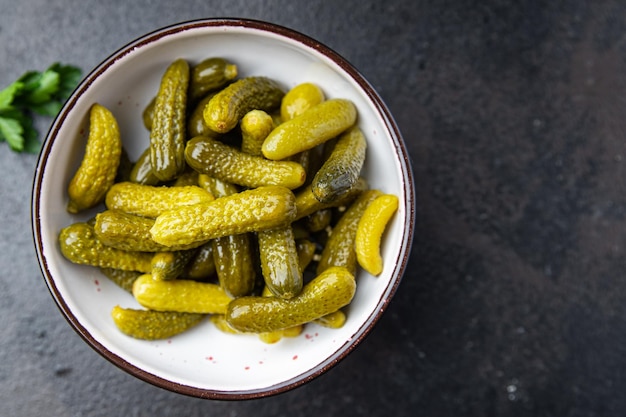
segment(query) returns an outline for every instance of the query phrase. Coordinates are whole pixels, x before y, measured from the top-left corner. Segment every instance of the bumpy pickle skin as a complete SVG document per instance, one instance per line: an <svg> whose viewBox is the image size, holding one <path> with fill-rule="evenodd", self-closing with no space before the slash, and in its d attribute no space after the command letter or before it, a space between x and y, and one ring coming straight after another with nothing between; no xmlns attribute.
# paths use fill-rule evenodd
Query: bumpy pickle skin
<svg viewBox="0 0 626 417"><path fill-rule="evenodd" d="M206 124L209 128L218 133L225 133L233 129L246 113L254 109L269 111L279 107L284 93L279 84L270 78L259 76L253 76L237 80L215 94L206 106L203 113Z"/></svg>
<svg viewBox="0 0 626 417"><path fill-rule="evenodd" d="M122 143L118 124L113 114L105 107L96 103L89 110L89 131L84 156L79 167L70 181L68 188L69 201L67 207L68 212L75 213L94 207L103 201L106 193L115 180L120 162L122 150Z"/></svg>
<svg viewBox="0 0 626 417"><path fill-rule="evenodd" d="M254 109L245 114L242 119L240 125L241 133L242 137L241 150L245 153L258 156L262 156L262 145L265 139L274 127L274 121L271 115L262 110Z"/></svg>
<svg viewBox="0 0 626 417"><path fill-rule="evenodd" d="M186 136L186 122L187 94L189 83L190 73L188 61L181 59L177 59L169 65L162 77L158 93L157 93L153 111L152 126L150 130L151 165L154 175L162 181L168 181L173 179L185 169L184 148Z"/></svg>
<svg viewBox="0 0 626 417"><path fill-rule="evenodd" d="M237 65L221 57L210 57L193 66L191 70L191 74L189 90L189 95L191 100L196 100L200 99L212 91L218 90L226 85L238 76L238 69Z"/></svg>
<svg viewBox="0 0 626 417"><path fill-rule="evenodd" d="M267 186L245 191L219 198L211 202L192 205L168 211L157 217L154 225L151 230L152 237L157 242L167 246L201 244L215 238L235 234L257 231L286 226L292 222L296 213L295 198L292 192L287 188L278 186Z"/></svg>
<svg viewBox="0 0 626 417"><path fill-rule="evenodd" d="M151 269L151 262L152 254L144 252L126 251L110 247L99 241L92 226L86 223L78 222L65 227L59 232L59 244L63 256L71 262L76 264L96 266L102 268L112 268L130 271L149 272Z"/></svg>
<svg viewBox="0 0 626 417"><path fill-rule="evenodd" d="M325 203L332 201L338 198L343 194L349 191L358 179L365 160L366 152L366 141L362 132L358 127L354 126L340 136L337 141L329 157L315 175L311 184L313 193L318 200Z"/></svg>
<svg viewBox="0 0 626 417"><path fill-rule="evenodd" d="M293 231L290 225L284 227L261 231L257 233L259 251L262 273L266 287L271 293L277 297L290 299L299 294L302 289L303 283L303 276L300 268L298 254Z"/></svg>
<svg viewBox="0 0 626 417"><path fill-rule="evenodd" d="M189 166L197 171L224 181L251 188L255 188L270 185L278 185L293 189L300 187L305 182L306 172L300 164L290 161L272 161L259 156L249 154L211 138L199 136L188 140L185 151L185 158Z"/></svg>
<svg viewBox="0 0 626 417"><path fill-rule="evenodd" d="M280 112L281 118L284 122L290 120L312 107L319 104L325 100L325 96L320 87L313 83L306 82L299 84L292 88L286 93L281 102Z"/></svg>
<svg viewBox="0 0 626 417"><path fill-rule="evenodd" d="M382 236L388 224L398 208L399 203L397 195L386 194L378 197L368 205L358 223L355 240L355 247L358 264L369 273L375 276L381 275L383 268L383 259L381 253L381 242Z"/></svg>
<svg viewBox="0 0 626 417"><path fill-rule="evenodd" d="M351 101L344 99L330 99L310 108L298 116L279 125L269 134L262 146L262 152L265 157L272 160L281 160L313 148L341 134L355 123L357 116L357 109Z"/></svg>
<svg viewBox="0 0 626 417"><path fill-rule="evenodd" d="M117 210L106 210L96 214L93 228L97 239L102 243L112 248L127 251L158 252L191 249L190 247L172 247L163 245L158 243L153 240L150 231L154 223L154 219L135 215Z"/></svg>
<svg viewBox="0 0 626 417"><path fill-rule="evenodd" d="M317 268L318 275L328 268L335 266L346 267L352 274L356 274L357 264L355 245L356 232L360 218L369 204L382 194L381 190L374 189L364 191L347 209L343 214L333 229L321 253Z"/></svg>
<svg viewBox="0 0 626 417"><path fill-rule="evenodd" d="M151 274L144 274L135 280L132 290L133 295L139 304L148 309L158 311L170 311L205 314L224 314L231 299L220 286L216 284L183 279L167 280L155 280Z"/></svg>
<svg viewBox="0 0 626 417"><path fill-rule="evenodd" d="M226 319L230 326L239 331L256 333L269 332L304 324L333 312L350 303L356 291L356 284L353 276L347 269L340 267L332 267L317 276L304 286L300 294L292 299L284 299L276 297L251 296L238 298L230 302L226 314Z"/></svg>
<svg viewBox="0 0 626 417"><path fill-rule="evenodd" d="M145 340L157 340L170 338L190 329L202 321L205 315L192 313L162 312L127 308L123 308L118 305L113 308L111 312L112 319L119 330L123 333L134 338Z"/></svg>
<svg viewBox="0 0 626 417"><path fill-rule="evenodd" d="M119 210L128 213L151 218L155 218L162 212L180 207L209 202L214 200L214 196L203 188L195 185L170 187L160 186L153 186L129 182L123 182L112 185L106 195L105 202L106 207L111 210Z"/></svg>
<svg viewBox="0 0 626 417"><path fill-rule="evenodd" d="M347 319L346 314L342 310L338 310L338 311L328 314L313 321L315 323L327 328L337 329L343 327Z"/></svg>

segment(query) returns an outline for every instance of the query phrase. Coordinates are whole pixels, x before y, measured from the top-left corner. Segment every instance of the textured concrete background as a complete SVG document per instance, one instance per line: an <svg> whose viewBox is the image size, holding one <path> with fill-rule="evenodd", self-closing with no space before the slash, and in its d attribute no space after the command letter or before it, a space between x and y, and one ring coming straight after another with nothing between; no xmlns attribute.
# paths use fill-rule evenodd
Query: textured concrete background
<svg viewBox="0 0 626 417"><path fill-rule="evenodd" d="M91 350L67 324L48 293L35 258L30 229L30 188L37 156L14 154L0 143L0 265L0 314L3 323L0 341L0 415L7 416L321 416L622 416L626 405L626 197L624 180L626 176L626 9L621 1L413 1L293 1L184 1L0 0L0 86L7 85L27 69L43 69L56 60L77 65L87 71L130 40L164 25L202 17L240 16L273 21L310 35L344 55L372 82L394 113L414 161L418 202L416 235L409 269L391 306L369 337L342 363L308 385L276 397L238 403L201 400L171 393L129 376ZM37 126L44 135L51 121L38 118Z"/></svg>

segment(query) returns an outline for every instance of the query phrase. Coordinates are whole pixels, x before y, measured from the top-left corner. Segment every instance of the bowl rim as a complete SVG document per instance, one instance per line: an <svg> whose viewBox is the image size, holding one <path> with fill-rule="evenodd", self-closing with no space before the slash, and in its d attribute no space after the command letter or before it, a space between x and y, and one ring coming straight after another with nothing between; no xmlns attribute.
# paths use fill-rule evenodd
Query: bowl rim
<svg viewBox="0 0 626 417"><path fill-rule="evenodd" d="M353 351L369 333L381 317L398 288L406 269L411 251L415 226L415 187L411 160L400 131L391 113L375 89L353 65L332 49L309 36L290 28L271 22L247 18L216 17L183 21L158 28L127 43L106 57L87 74L74 90L53 122L44 140L37 162L32 184L31 207L31 223L33 239L40 268L45 282L58 308L74 330L89 346L114 365L139 379L161 388L181 394L207 399L228 400L242 400L266 397L285 392L305 384L325 373ZM407 222L404 226L402 250L396 264L394 277L369 320L364 323L350 343L338 350L331 360L316 364L313 372L297 375L290 379L269 387L239 391L214 390L190 386L165 379L140 368L109 350L100 342L80 323L64 300L51 275L44 252L39 213L42 209L39 198L41 191L44 171L54 140L68 113L91 84L111 66L134 50L163 38L193 29L206 27L244 28L262 31L294 41L325 56L336 64L357 83L384 120L385 126L389 130L402 166L407 214Z"/></svg>

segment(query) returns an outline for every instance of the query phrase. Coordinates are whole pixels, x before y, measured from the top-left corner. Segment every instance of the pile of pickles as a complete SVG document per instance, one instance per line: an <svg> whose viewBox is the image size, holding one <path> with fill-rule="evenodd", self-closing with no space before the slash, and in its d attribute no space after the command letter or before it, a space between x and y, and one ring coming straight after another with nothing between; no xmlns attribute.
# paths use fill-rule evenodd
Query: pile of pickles
<svg viewBox="0 0 626 417"><path fill-rule="evenodd" d="M171 63L161 77L160 86L143 113L143 124L150 133L150 142L136 161L130 161L123 145L124 137L111 110L96 102L90 108L89 131L83 160L69 183L67 210L72 214L101 207L91 219L70 224L59 232L59 244L64 257L75 264L91 265L132 294L142 308L114 307L110 315L120 331L134 338L150 340L170 338L208 319L222 331L234 334L257 334L265 343L274 343L286 337L299 335L308 322L339 329L347 319L346 311L357 290L356 274L359 267L376 276L382 273L381 240L387 226L398 209L398 197L370 187L361 174L366 155L367 141L357 122L357 109L349 99L337 98L327 99L320 86L305 82L285 91L276 80L261 76L239 77L236 63L214 56L194 65L181 58Z"/></svg>

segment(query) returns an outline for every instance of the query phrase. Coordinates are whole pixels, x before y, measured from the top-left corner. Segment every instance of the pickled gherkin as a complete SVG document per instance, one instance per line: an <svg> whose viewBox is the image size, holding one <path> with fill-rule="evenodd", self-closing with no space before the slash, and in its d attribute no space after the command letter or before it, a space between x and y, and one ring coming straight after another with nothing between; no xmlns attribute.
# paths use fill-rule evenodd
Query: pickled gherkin
<svg viewBox="0 0 626 417"><path fill-rule="evenodd" d="M151 340L167 339L183 332L200 323L206 315L194 313L165 312L125 308L116 305L111 312L111 315L115 324L121 332L127 335L138 339Z"/></svg>
<svg viewBox="0 0 626 417"><path fill-rule="evenodd" d="M122 182L114 185L110 188L106 196L105 203L107 208L113 210L119 210L124 212L146 217L155 218L163 212L183 206L187 206L205 202L209 202L214 200L214 196L201 187L193 185L172 187L144 185L131 182Z"/></svg>
<svg viewBox="0 0 626 417"><path fill-rule="evenodd" d="M316 174L313 179L312 184L312 192L318 200L324 203L335 200L345 193L349 191L358 179L365 160L366 142L364 135L356 125L341 135L337 141L330 155Z"/></svg>
<svg viewBox="0 0 626 417"><path fill-rule="evenodd" d="M273 295L283 298L292 298L301 292L303 284L303 278L293 231L290 225L285 227L272 229L258 232L258 245L263 276L265 285Z"/></svg>
<svg viewBox="0 0 626 417"><path fill-rule="evenodd" d="M269 229L289 225L296 215L295 198L292 192L287 188L278 186L267 186L245 191L219 198L207 203L201 203L168 211L158 216L151 230L152 237L157 242L167 246L177 246L195 244L199 245L214 238L236 234Z"/></svg>
<svg viewBox="0 0 626 417"><path fill-rule="evenodd" d="M226 314L226 321L235 329L242 332L253 332L258 333L275 331L307 323L331 313L350 303L356 291L356 283L353 276L347 269L340 267L332 267L327 269L304 286L302 291L292 299L284 299L276 297L251 296L241 297L230 302Z"/></svg>
<svg viewBox="0 0 626 417"><path fill-rule="evenodd" d="M303 184L306 178L306 172L300 164L290 161L272 161L259 156L249 154L211 138L201 136L189 139L185 151L185 157L188 164L197 171L230 183L253 188L270 185L278 185L293 189L297 188Z"/></svg>
<svg viewBox="0 0 626 417"><path fill-rule="evenodd" d="M186 137L186 124L187 92L189 84L189 64L184 59L178 59L168 66L163 76L155 101L150 132L151 165L154 175L162 181L172 180L185 169L184 155L184 149Z"/></svg>
<svg viewBox="0 0 626 417"><path fill-rule="evenodd" d="M209 314L224 314L231 299L218 284L207 283L181 279L169 280L156 280L149 274L144 274L136 279L133 285L132 292L138 303L146 308L157 311L170 311Z"/></svg>
<svg viewBox="0 0 626 417"><path fill-rule="evenodd" d="M90 108L89 117L89 131L83 159L79 167L72 178L68 186L69 201L66 209L71 213L76 213L94 207L103 201L107 191L114 184L120 162L122 146L119 127L113 114L105 107L96 103Z"/></svg>
<svg viewBox="0 0 626 417"><path fill-rule="evenodd" d="M277 82L269 78L260 76L253 76L240 79L229 85L222 90L215 94L206 106L204 112L204 118L207 126L216 132L221 133L226 133L235 127L246 113L255 109L270 111L279 107L283 96L284 92Z"/></svg>
<svg viewBox="0 0 626 417"><path fill-rule="evenodd" d="M59 243L61 251L65 258L72 262L77 264L88 265L104 268L112 268L130 271L149 272L151 269L151 264L152 254L146 252L126 251L108 246L99 241L92 226L86 223L78 222L65 227L61 231L59 235Z"/></svg>
<svg viewBox="0 0 626 417"><path fill-rule="evenodd" d="M211 57L204 60L192 67L191 72L189 91L190 99L195 100L200 99L208 93L220 89L237 77L238 73L238 69L236 65L226 59L219 57Z"/></svg>

